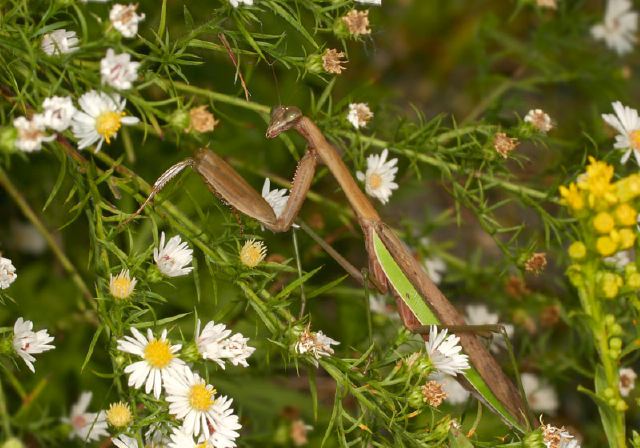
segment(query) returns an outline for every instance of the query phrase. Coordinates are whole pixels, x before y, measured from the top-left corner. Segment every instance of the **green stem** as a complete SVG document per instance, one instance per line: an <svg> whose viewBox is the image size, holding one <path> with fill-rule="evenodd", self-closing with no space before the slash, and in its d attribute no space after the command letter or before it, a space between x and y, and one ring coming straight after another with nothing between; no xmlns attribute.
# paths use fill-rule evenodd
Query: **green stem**
<svg viewBox="0 0 640 448"><path fill-rule="evenodd" d="M392 142L373 137L358 135L357 138L370 145L379 148L387 148L393 152L398 153L440 169L441 171L448 172L466 174L472 174L473 170L462 167L454 163L448 162L435 157L394 146ZM477 177L485 181L501 187L505 190L522 196L542 200L549 200L547 193L486 174L482 172L475 171L473 174ZM440 135L435 141L438 143L467 134L478 131L478 126L460 128ZM350 138L355 138L356 134L350 131L337 131L337 134Z"/></svg>
<svg viewBox="0 0 640 448"><path fill-rule="evenodd" d="M12 434L10 422L10 418L7 407L2 383L0 380L0 418L2 422L2 426L7 437L13 436Z"/></svg>
<svg viewBox="0 0 640 448"><path fill-rule="evenodd" d="M597 352L605 374L605 379L608 387L615 391L620 400L618 384L617 359L611 359L609 345L609 335L606 328L605 317L600 298L598 297L596 280L597 264L591 263L585 266L584 274L585 286L578 290L582 306L585 312L590 318L590 329L596 345ZM615 415L615 420L611 422L614 426L612 433L616 435L614 440L609 440L609 446L612 448L626 448L626 443L625 412L612 408ZM604 420L604 413L601 413L603 424L607 424Z"/></svg>

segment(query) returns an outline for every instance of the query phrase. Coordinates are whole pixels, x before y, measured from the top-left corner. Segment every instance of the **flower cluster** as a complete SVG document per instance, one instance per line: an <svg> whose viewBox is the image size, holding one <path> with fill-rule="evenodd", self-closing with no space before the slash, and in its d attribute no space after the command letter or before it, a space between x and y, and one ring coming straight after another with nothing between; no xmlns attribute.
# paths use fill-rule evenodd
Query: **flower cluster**
<svg viewBox="0 0 640 448"><path fill-rule="evenodd" d="M144 334L132 326L130 336L126 335L117 341L117 349L138 359L125 367L124 373L128 374L128 386L139 389L144 387L144 391L159 400L164 392L164 398L168 405L168 412L180 422L180 427L173 427L170 435L157 428L150 428L150 432L169 446L181 447L198 445L216 447L233 447L241 426L231 407L233 400L217 393L216 389L189 366L180 356L182 344L171 344L166 328L157 338L151 329ZM256 349L247 345L248 340L239 333L233 334L225 325L208 322L201 331L198 320L193 346L201 359L213 361L224 369L226 360L235 365L248 366L247 359ZM114 403L106 413L106 420L112 427L124 430L133 422L134 416L126 403ZM127 434L119 436L119 446L128 447L131 440Z"/></svg>

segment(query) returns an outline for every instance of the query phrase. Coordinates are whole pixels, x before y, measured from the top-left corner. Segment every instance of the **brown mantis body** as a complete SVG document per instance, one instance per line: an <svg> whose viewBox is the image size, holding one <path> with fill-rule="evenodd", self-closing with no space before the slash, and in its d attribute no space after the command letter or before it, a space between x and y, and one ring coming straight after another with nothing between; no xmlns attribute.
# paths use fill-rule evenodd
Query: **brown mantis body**
<svg viewBox="0 0 640 448"><path fill-rule="evenodd" d="M379 237L405 275L441 323L447 326L465 326L465 320L430 279L410 251L381 219L371 203L359 187L334 147L327 141L318 127L297 108L280 106L273 110L266 136L271 139L290 129L294 129L304 137L308 144L308 150L298 164L287 205L278 218L269 204L227 163L219 156L207 149L200 150L195 157L173 167L157 181L152 194L136 214L145 206L154 195L169 179L186 166L193 166L213 193L241 212L260 221L267 228L276 232L283 232L289 229L301 208L311 184L318 161L324 163L335 177L354 211L364 234L372 281L379 291L385 294L390 288L396 299L397 308L404 324L410 330L415 330L422 325L399 294L390 284L374 253L373 242L374 234ZM500 402L523 426L527 425L525 407L518 391L480 340L478 336L469 332L457 332L464 351L479 374Z"/></svg>

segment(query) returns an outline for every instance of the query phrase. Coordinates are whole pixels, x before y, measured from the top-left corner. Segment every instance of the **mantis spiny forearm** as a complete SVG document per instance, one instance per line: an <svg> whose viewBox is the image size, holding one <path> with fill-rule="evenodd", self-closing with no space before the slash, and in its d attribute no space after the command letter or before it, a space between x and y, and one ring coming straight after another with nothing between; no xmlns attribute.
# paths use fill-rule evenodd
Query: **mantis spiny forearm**
<svg viewBox="0 0 640 448"><path fill-rule="evenodd" d="M271 139L288 130L294 129L304 137L308 145L308 150L298 164L287 205L278 218L269 204L228 164L212 151L205 149L199 151L194 158L181 162L168 170L156 183L151 195L134 216L138 214L166 182L187 166L192 166L201 176L211 191L237 210L259 221L270 230L280 232L288 230L296 217L310 187L318 159L326 165L340 185L357 217L364 234L372 281L381 292L386 293L390 289L396 298L398 310L404 324L410 331L426 325L465 326L465 320L430 279L410 251L381 219L371 203L359 187L336 150L327 140L312 120L304 116L298 108L280 106L274 108L266 136ZM472 366L465 374L465 383L477 392L480 398L512 426L522 430L529 425L523 401L518 391L483 344L475 334L463 331L457 333L465 353L469 356Z"/></svg>

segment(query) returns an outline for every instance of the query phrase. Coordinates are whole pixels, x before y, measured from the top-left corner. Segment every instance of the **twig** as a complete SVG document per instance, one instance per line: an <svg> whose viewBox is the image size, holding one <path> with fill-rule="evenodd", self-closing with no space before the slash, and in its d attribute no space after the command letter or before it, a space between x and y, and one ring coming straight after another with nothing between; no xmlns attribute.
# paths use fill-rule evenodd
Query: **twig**
<svg viewBox="0 0 640 448"><path fill-rule="evenodd" d="M240 70L239 64L230 46L226 37L223 33L219 33L218 36L225 48L236 69L236 77L239 77L240 81L244 91L246 100L249 101L250 95L244 79L242 74Z"/></svg>

